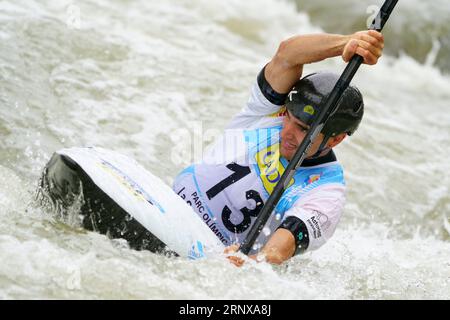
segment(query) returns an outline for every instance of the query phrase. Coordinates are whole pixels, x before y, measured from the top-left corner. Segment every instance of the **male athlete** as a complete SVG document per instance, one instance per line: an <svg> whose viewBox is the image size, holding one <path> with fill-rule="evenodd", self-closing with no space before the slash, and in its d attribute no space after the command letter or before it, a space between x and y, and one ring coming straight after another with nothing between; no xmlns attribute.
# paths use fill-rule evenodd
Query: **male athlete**
<svg viewBox="0 0 450 320"><path fill-rule="evenodd" d="M227 248L225 252L230 254L237 251L240 243L244 240L252 224L273 190L306 134L325 97L330 93L339 76L328 72L310 74L300 80L304 65L337 56L348 62L354 54L362 55L365 64L375 65L382 54L384 40L381 33L374 31L361 31L349 36L327 34L299 35L282 42L276 54L259 74L246 107L232 119L223 136L209 149L200 163L193 164L178 175L173 186L176 193L192 206L201 218ZM269 263L280 264L297 254L319 248L333 235L343 210L345 199L345 185L342 168L332 149L355 132L363 116L364 106L362 95L357 88L351 86L344 93L340 101L338 110L330 119L312 145L306 159L297 171L258 238L249 256L255 259L256 253ZM237 256L230 255L228 260L240 267L245 261Z"/></svg>

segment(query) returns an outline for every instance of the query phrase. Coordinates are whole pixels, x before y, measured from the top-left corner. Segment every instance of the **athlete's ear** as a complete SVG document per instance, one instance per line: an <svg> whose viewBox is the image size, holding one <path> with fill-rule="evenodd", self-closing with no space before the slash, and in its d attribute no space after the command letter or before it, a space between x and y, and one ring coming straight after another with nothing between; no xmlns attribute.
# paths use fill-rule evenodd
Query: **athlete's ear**
<svg viewBox="0 0 450 320"><path fill-rule="evenodd" d="M328 139L327 145L329 148L333 148L334 147L340 143L348 136L347 133L342 133Z"/></svg>

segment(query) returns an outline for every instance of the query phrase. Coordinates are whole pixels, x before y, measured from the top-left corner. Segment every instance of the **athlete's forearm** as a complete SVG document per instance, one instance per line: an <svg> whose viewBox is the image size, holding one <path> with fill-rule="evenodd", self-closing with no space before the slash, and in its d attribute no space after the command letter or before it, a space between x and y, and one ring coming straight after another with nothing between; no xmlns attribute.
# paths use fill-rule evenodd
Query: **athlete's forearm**
<svg viewBox="0 0 450 320"><path fill-rule="evenodd" d="M280 264L287 260L293 256L295 252L295 241L294 237L291 232L285 229L277 229L271 237L264 247L261 252L264 256L265 260L269 263L276 264Z"/></svg>
<svg viewBox="0 0 450 320"><path fill-rule="evenodd" d="M281 43L276 54L265 69L265 77L273 89L280 94L285 94L290 91L294 83L301 78L303 70L303 65L323 60L327 58L338 56L343 54L345 46L352 37L347 36L328 34L314 34L312 35L299 35L286 40Z"/></svg>
<svg viewBox="0 0 450 320"><path fill-rule="evenodd" d="M342 55L344 50L345 46L351 38L351 36L347 36L334 34L311 34L309 35L300 35L289 38L281 43L276 54L277 59L281 60L288 68L300 67L302 65L321 61L325 59Z"/></svg>

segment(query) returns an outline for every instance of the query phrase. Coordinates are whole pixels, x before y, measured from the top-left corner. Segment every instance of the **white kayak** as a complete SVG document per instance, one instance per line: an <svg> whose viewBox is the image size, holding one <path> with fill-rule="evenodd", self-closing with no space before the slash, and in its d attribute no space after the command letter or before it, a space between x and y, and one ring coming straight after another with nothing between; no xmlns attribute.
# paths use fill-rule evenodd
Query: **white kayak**
<svg viewBox="0 0 450 320"><path fill-rule="evenodd" d="M134 160L118 153L100 148L70 148L56 152L45 168L41 179L42 189L59 208L69 208L81 193L82 204L79 210L83 218L83 226L87 229L96 231L106 234L112 238L125 238L133 249L147 249L155 252L169 249L180 256L196 259L223 252L223 245L216 236L203 222L193 210L168 186L160 179L146 170Z"/></svg>

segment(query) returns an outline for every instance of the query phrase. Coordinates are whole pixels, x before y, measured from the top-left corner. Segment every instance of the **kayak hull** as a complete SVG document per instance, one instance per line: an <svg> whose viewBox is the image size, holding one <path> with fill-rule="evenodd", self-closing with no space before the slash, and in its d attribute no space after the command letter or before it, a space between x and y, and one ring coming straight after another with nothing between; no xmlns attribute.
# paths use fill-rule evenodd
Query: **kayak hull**
<svg viewBox="0 0 450 320"><path fill-rule="evenodd" d="M222 253L224 246L216 236L189 205L159 178L148 171L131 158L112 151L100 148L71 148L60 150L53 155L43 171L41 182L41 190L52 206L56 208L58 213L65 215L80 215L83 228L104 234L112 238L121 238L126 240L133 249L157 252L174 253L180 256L195 259Z"/></svg>
<svg viewBox="0 0 450 320"><path fill-rule="evenodd" d="M82 225L85 229L107 235L112 239L121 238L126 240L132 249L141 250L148 250L154 252L163 252L167 246L149 231L146 229L94 183L93 181L78 164L67 156L55 153L44 169L41 181L41 187L49 197L55 207L58 207L60 211L64 214L75 206L76 202L81 200L78 213L82 216Z"/></svg>

